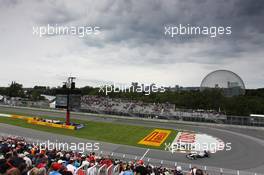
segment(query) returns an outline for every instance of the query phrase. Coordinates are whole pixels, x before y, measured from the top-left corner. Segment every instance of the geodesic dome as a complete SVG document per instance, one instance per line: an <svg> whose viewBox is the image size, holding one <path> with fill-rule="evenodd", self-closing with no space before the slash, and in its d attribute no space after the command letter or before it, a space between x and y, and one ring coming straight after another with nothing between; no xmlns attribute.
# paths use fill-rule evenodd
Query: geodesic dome
<svg viewBox="0 0 264 175"><path fill-rule="evenodd" d="M238 75L231 71L227 70L217 70L210 73L202 80L200 88L201 90L202 91L206 89L222 89L224 93L225 96L231 96L240 95L244 95L245 93L245 86L243 81Z"/></svg>

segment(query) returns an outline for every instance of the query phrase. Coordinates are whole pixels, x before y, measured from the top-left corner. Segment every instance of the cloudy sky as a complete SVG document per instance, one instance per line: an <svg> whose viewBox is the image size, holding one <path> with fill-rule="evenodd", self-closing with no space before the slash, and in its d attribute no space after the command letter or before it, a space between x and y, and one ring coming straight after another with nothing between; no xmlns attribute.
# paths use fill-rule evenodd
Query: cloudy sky
<svg viewBox="0 0 264 175"><path fill-rule="evenodd" d="M78 85L99 85L106 82L127 83L134 81L142 83L155 83L159 85L168 85L173 86L177 84L184 86L199 86L202 79L205 75L216 69L228 69L238 74L245 82L247 88L255 88L264 87L264 1L260 0L152 0L137 1L133 0L98 0L94 1L60 0L0 0L0 57L1 61L0 78L0 86L7 86L13 79L27 87L35 85L42 85L55 86L59 85L69 76L76 76ZM164 34L164 26L178 26L179 24L195 26L232 26L232 35L223 35L212 38L208 36L180 36L172 38ZM60 26L100 26L100 33L96 35L90 35L82 38L75 35L52 35L40 37L33 34L33 27L46 26L50 24Z"/></svg>

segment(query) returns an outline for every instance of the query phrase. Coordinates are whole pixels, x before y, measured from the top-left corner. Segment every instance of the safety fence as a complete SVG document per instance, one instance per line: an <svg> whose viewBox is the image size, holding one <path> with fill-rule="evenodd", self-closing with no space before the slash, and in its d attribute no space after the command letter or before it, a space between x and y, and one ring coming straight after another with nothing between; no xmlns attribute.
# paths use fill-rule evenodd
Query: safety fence
<svg viewBox="0 0 264 175"><path fill-rule="evenodd" d="M94 165L90 167L89 166L88 164L85 165L83 165L77 169L76 170L74 173L74 175L117 175L119 174L119 170L120 166L118 165L110 164L112 165L108 166L108 168L106 164L99 166L101 165Z"/></svg>
<svg viewBox="0 0 264 175"><path fill-rule="evenodd" d="M162 160L153 158L145 157L143 159L146 165L150 164L151 165L158 167L165 167L171 169L176 169L177 166L181 166L182 169L184 173L185 173L189 172L192 167L195 167L200 169L207 173L209 175L264 175L263 173L248 172L248 171L230 169L217 167L200 165L198 164L191 164L187 163L164 160ZM117 159L128 162L131 161L135 161L142 159L136 155L117 153L109 152L105 151L101 151L96 153L101 156L109 156L115 159ZM110 174L105 174L108 175Z"/></svg>

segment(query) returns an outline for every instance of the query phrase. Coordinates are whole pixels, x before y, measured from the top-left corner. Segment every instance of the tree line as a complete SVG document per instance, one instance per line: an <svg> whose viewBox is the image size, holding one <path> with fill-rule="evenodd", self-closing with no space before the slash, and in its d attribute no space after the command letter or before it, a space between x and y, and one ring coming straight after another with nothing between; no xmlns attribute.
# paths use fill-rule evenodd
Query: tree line
<svg viewBox="0 0 264 175"><path fill-rule="evenodd" d="M220 111L225 113L229 115L242 115L246 116L253 113L258 114L264 114L264 88L260 89L250 89L246 90L246 94L238 96L230 97L225 97L221 91L222 90L211 89L205 90L201 92L199 91L178 91L174 92L170 91L152 93L149 95L145 95L144 93L130 92L122 92L116 93L112 92L107 95L111 98L118 98L130 100L141 101L148 103L168 103L175 104L176 108L193 109L199 109ZM0 95L5 95L11 97L17 97L28 98L32 100L42 100L43 98L40 94L51 95L56 95L56 90L60 87L54 87L52 88L44 86L35 86L32 88L23 88L23 85L13 81L9 87L0 87ZM81 95L89 95L106 96L103 92L99 92L99 88L87 86L79 88Z"/></svg>

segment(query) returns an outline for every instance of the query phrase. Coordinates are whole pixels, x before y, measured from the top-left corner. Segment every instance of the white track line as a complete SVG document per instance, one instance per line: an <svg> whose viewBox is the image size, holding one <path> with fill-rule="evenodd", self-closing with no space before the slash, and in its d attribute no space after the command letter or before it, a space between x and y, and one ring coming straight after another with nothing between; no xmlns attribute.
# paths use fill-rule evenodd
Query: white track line
<svg viewBox="0 0 264 175"><path fill-rule="evenodd" d="M146 151L140 159L140 160L144 159L144 158L149 151L151 149L147 149Z"/></svg>

